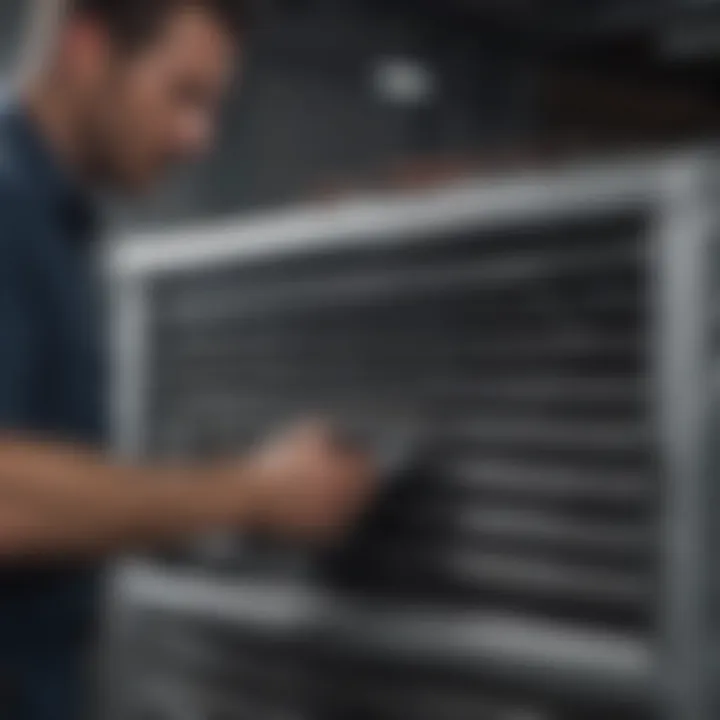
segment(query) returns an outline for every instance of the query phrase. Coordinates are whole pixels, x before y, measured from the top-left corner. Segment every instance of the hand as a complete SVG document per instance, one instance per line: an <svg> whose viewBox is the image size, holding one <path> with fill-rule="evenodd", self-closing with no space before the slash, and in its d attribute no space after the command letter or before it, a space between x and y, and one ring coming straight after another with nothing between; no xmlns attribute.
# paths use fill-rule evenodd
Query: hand
<svg viewBox="0 0 720 720"><path fill-rule="evenodd" d="M300 426L270 441L253 456L247 466L251 479L257 527L287 536L319 541L338 539L349 530L372 499L378 487L378 479L370 455L339 440L327 426L317 423Z"/></svg>

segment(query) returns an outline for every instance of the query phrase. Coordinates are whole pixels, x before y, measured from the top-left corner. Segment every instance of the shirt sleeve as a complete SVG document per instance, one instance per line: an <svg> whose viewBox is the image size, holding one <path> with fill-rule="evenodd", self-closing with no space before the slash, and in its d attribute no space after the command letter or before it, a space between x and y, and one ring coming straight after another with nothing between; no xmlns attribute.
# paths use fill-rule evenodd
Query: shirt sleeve
<svg viewBox="0 0 720 720"><path fill-rule="evenodd" d="M22 204L4 189L0 187L0 430L14 430L31 429L33 422L33 397L36 391L34 384L34 336L35 332L30 292L28 286L28 272L27 251L32 232L32 225L25 216Z"/></svg>

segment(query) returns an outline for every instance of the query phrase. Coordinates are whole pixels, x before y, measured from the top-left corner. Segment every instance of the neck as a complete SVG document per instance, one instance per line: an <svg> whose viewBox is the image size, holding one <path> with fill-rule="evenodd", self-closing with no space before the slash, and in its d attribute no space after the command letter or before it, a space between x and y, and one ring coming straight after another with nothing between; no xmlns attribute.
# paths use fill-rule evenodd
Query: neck
<svg viewBox="0 0 720 720"><path fill-rule="evenodd" d="M48 77L39 79L27 85L22 95L23 104L51 150L72 174L83 175L85 163L82 148L82 138L77 116L67 95L53 79Z"/></svg>

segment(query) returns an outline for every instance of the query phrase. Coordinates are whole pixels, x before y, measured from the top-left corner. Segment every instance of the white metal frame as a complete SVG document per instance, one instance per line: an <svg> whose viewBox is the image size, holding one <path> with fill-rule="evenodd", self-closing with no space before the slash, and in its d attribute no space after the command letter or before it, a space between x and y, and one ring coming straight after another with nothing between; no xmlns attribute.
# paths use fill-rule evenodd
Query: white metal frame
<svg viewBox="0 0 720 720"><path fill-rule="evenodd" d="M621 692L655 703L668 720L713 720L711 659L707 649L716 646L710 600L709 514L708 417L713 401L710 338L710 254L714 240L716 205L708 191L716 166L711 152L702 150L665 157L606 163L398 196L295 209L237 221L219 222L175 232L143 235L116 245L107 256L107 270L116 290L114 337L117 365L114 387L115 446L125 454L141 454L143 433L144 362L149 353L147 288L154 278L216 266L332 248L431 240L441 230L505 225L619 209L647 208L655 219L654 267L656 320L655 393L663 472L667 475L663 522L668 531L662 584L663 610L656 644L585 633L580 644L559 629L520 622L482 616L442 620L445 637L457 639L456 654L465 664L475 658L484 669L504 668L509 672L540 670L541 681L570 679L583 686L595 679L595 693ZM345 629L347 642L362 643L375 636L384 652L402 655L408 637L422 637L429 620L387 610L382 621L313 588L281 588L291 604L267 604L279 589L239 583L212 584L132 562L116 577L116 587L126 602L186 615L218 617L229 623L261 622L274 607L276 614L270 623L286 629L331 618L333 627ZM376 633L350 632L350 627L376 628ZM459 642L462 637L474 637L473 647ZM452 645L443 650L452 657Z"/></svg>

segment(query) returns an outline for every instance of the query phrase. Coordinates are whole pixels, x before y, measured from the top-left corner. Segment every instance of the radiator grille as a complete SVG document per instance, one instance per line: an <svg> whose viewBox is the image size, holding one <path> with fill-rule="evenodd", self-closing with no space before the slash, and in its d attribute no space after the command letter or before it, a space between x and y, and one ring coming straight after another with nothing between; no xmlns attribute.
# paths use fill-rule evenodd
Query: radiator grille
<svg viewBox="0 0 720 720"><path fill-rule="evenodd" d="M497 608L616 629L647 631L653 622L656 572L658 494L647 393L648 263L644 220L630 214L569 220L544 226L495 229L389 243L387 247L312 253L162 279L153 284L150 451L159 456L214 453L245 447L276 424L313 411L389 427L419 416L433 428L433 468L386 499L346 549L333 558L302 558L299 566L334 587L363 597L407 601L451 608ZM297 571L298 557L282 548L239 542L223 570L240 575Z"/></svg>
<svg viewBox="0 0 720 720"><path fill-rule="evenodd" d="M146 615L137 634L143 639L135 670L138 676L132 720L173 720L180 717L190 720L355 720L565 720L606 720L610 713L618 720L649 720L649 716L624 706L618 697L609 697L600 711L587 699L534 692L508 682L480 681L469 673L445 673L423 668L421 663L406 668L359 658L350 659L341 652L319 651L320 644L310 642L292 643L286 638L269 638L250 629L232 632L209 623L182 624L152 613Z"/></svg>

